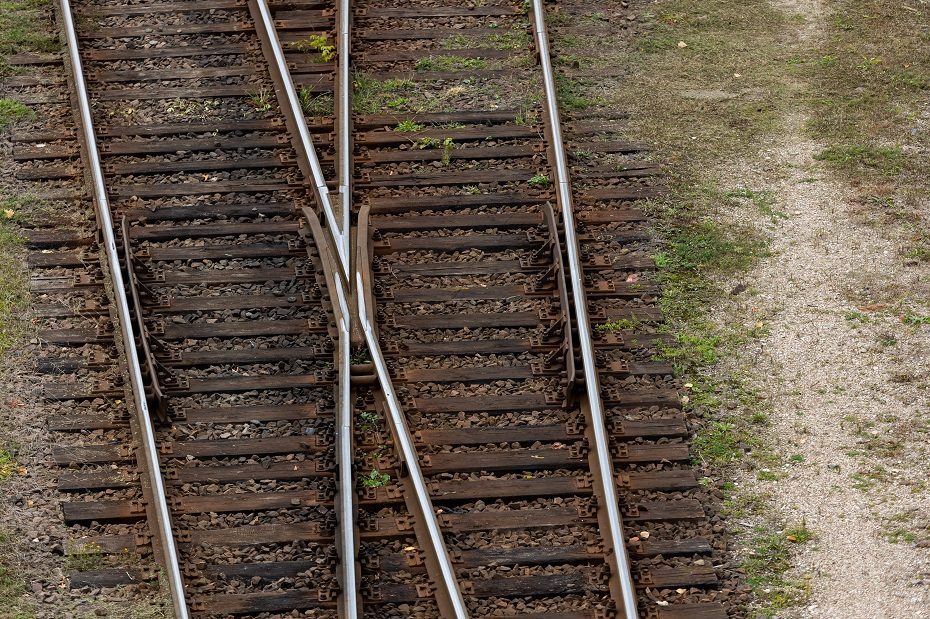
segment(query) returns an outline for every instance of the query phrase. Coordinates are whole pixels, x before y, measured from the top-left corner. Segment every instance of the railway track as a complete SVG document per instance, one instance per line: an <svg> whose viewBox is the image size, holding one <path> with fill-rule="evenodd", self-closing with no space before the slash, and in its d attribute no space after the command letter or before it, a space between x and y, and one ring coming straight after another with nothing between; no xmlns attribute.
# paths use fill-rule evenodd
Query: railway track
<svg viewBox="0 0 930 619"><path fill-rule="evenodd" d="M539 619L725 617L701 488L689 466L688 429L669 365L652 360L661 341L645 216L634 203L658 192L655 169L603 119L575 118L558 110L560 75L552 66L542 3L487 4L233 0L103 3L61 0L78 134L61 128L51 149L25 148L47 179L65 167L77 188L79 163L89 172L100 235L95 239L85 212L80 235L32 233L33 265L59 284L66 313L50 313L45 341L72 351L47 362L85 388L60 399L78 408L60 415L71 442L62 451L59 491L77 493L64 507L66 523L88 525L81 537L114 557L106 567L73 576L73 586L111 586L153 579L154 571L120 567L119 551L140 549L163 567L177 616L452 617L533 617ZM85 390L109 375L120 388ZM88 289L100 300L74 308Z"/></svg>

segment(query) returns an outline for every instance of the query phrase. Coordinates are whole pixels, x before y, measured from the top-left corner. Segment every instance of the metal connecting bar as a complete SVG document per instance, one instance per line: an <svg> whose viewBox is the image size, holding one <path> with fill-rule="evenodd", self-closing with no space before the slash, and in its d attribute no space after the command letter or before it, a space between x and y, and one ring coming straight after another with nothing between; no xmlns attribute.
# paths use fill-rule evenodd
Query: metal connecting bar
<svg viewBox="0 0 930 619"><path fill-rule="evenodd" d="M333 238L341 268L341 275L346 281L346 286L351 286L350 271L350 258L347 240L349 236L348 228L342 231L330 198L330 192L310 136L299 98L289 71L281 44L266 0L254 0L259 16L259 26L269 47L274 63L273 68L280 77L280 86L284 91L287 106L296 126L300 143L308 160L314 192L321 206L330 233Z"/></svg>
<svg viewBox="0 0 930 619"><path fill-rule="evenodd" d="M346 256L351 256L351 236L350 232L351 220L353 165L352 124L352 81L350 73L351 59L351 11L350 0L340 0L338 9L337 48L337 102L336 116L338 123L336 132L338 146L336 150L339 190L341 198L342 217L341 228L343 249ZM353 284L349 280L348 287Z"/></svg>
<svg viewBox="0 0 930 619"><path fill-rule="evenodd" d="M419 458L403 411L393 386L387 366L374 330L372 319L366 306L362 275L356 272L356 283L359 317L377 374L390 414L389 420L392 425L393 432L397 439L403 461L415 490L416 498L434 555L437 559L443 582L438 584L445 588L444 594L448 597L455 619L468 619L469 615L444 540L419 463Z"/></svg>
<svg viewBox="0 0 930 619"><path fill-rule="evenodd" d="M615 563L615 576L620 580L624 618L637 619L636 593L632 578L630 562L626 548L609 444L589 320L586 309L587 303L578 241L575 228L570 176L562 138L555 80L550 55L543 0L531 0L534 14L534 35L544 79L546 108L554 153L557 194L563 219L576 320L584 372L584 381L591 411L590 415L599 470L597 477L602 485L600 496L604 498L609 524L609 544Z"/></svg>
<svg viewBox="0 0 930 619"><path fill-rule="evenodd" d="M126 288L121 272L110 205L100 159L70 1L60 0L64 27L80 113L83 137L92 178L97 217L112 282L121 335L127 362L135 407L142 436L142 446L155 503L154 508L166 576L177 619L189 619L183 580L172 530L170 512L167 504L152 420L148 407L139 359L135 346Z"/></svg>

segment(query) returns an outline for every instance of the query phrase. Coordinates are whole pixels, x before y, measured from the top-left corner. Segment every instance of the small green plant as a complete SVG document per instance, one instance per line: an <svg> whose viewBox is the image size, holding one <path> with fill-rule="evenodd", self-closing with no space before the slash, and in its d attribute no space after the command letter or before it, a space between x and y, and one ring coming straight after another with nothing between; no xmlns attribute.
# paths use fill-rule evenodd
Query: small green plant
<svg viewBox="0 0 930 619"><path fill-rule="evenodd" d="M453 151L455 147L453 139L448 137L443 140L442 145L442 150L441 161L442 165L447 166L451 163Z"/></svg>
<svg viewBox="0 0 930 619"><path fill-rule="evenodd" d="M424 149L429 149L438 148L441 144L440 140L436 138L430 137L421 137L414 140L413 145L415 148L423 150Z"/></svg>
<svg viewBox="0 0 930 619"><path fill-rule="evenodd" d="M420 137L413 141L414 148L421 149L442 149L441 158L441 165L448 166L451 162L455 145L453 138L440 139L431 137Z"/></svg>
<svg viewBox="0 0 930 619"><path fill-rule="evenodd" d="M395 128L395 132L409 133L422 131L424 129L424 125L418 123L412 120L403 120L398 123Z"/></svg>
<svg viewBox="0 0 930 619"><path fill-rule="evenodd" d="M353 351L350 358L350 363L353 365L361 365L366 364L371 362L371 358L367 348L360 348Z"/></svg>
<svg viewBox="0 0 930 619"><path fill-rule="evenodd" d="M620 319L601 324L596 326L595 329L600 332L609 332L626 330L630 330L635 328L641 324L640 321L633 319Z"/></svg>
<svg viewBox="0 0 930 619"><path fill-rule="evenodd" d="M785 539L790 542L798 544L802 544L812 540L815 537L813 532L806 527L806 522L803 518L801 522L798 526L784 530Z"/></svg>
<svg viewBox="0 0 930 619"><path fill-rule="evenodd" d="M375 469L372 469L368 474L361 477L361 481L364 488L378 488L387 485L390 481L390 476Z"/></svg>
<svg viewBox="0 0 930 619"><path fill-rule="evenodd" d="M370 431L375 429L381 418L380 415L373 411L361 411L356 415L357 423L357 428L361 431Z"/></svg>
<svg viewBox="0 0 930 619"><path fill-rule="evenodd" d="M34 117L34 112L29 108L20 102L12 99L4 98L0 98L0 131L20 121Z"/></svg>
<svg viewBox="0 0 930 619"><path fill-rule="evenodd" d="M188 99L176 98L166 105L165 111L171 116L181 119L187 120L196 119L205 120L209 117L209 112L219 107L219 103L216 99L201 100L203 101Z"/></svg>
<svg viewBox="0 0 930 619"><path fill-rule="evenodd" d="M16 463L12 454L7 449L0 449L0 481L3 481L9 478L16 469Z"/></svg>
<svg viewBox="0 0 930 619"><path fill-rule="evenodd" d="M908 312L906 312L901 319L903 323L912 326L917 326L930 324L930 315L919 315Z"/></svg>
<svg viewBox="0 0 930 619"><path fill-rule="evenodd" d="M249 98L251 103L256 110L260 112L267 112L272 108L271 97L271 91L263 86L257 93L253 93Z"/></svg>
<svg viewBox="0 0 930 619"><path fill-rule="evenodd" d="M316 95L308 88L305 86L298 91L298 95L302 109L305 115L310 116L325 116L331 114L333 110L333 99L331 95L327 94Z"/></svg>
<svg viewBox="0 0 930 619"><path fill-rule="evenodd" d="M73 571L84 572L94 570L100 567L103 560L100 546L92 542L80 546L82 547L67 555L67 568Z"/></svg>
<svg viewBox="0 0 930 619"><path fill-rule="evenodd" d="M336 49L334 45L329 44L327 36L323 34L317 34L291 44L293 48L304 52L316 52L320 54L321 59L325 62L332 62L336 57Z"/></svg>
<svg viewBox="0 0 930 619"><path fill-rule="evenodd" d="M551 182L548 176L543 174L536 174L528 180L528 184L532 187L537 188L544 188L549 186Z"/></svg>

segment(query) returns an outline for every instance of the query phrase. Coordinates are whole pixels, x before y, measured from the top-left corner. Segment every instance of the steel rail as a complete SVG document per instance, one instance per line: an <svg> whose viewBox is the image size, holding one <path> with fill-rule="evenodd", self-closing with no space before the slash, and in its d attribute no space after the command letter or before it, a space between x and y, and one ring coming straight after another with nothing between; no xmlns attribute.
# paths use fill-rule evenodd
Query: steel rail
<svg viewBox="0 0 930 619"><path fill-rule="evenodd" d="M337 102L336 116L338 123L336 132L338 145L336 151L338 174L339 192L341 197L342 237L343 250L346 256L351 256L351 236L350 232L351 218L353 166L352 126L352 84L350 72L351 62L351 13L350 0L340 0L338 11L337 46ZM350 279L347 284L351 290L352 283Z"/></svg>
<svg viewBox="0 0 930 619"><path fill-rule="evenodd" d="M277 33L267 0L255 0L263 36L272 54L278 84L285 92L287 111L297 130L301 148L306 157L315 194L333 242L339 270L331 280L335 287L336 313L339 355L336 447L339 495L340 499L338 507L340 572L342 589L340 598L345 619L359 619L361 611L358 601L360 586L356 573L357 541L355 534L354 478L353 469L353 417L351 391L351 334L352 316L348 302L347 288L351 287L350 266L350 247L351 237L348 225L351 204L348 189L343 195L342 205L343 227L341 231L328 188ZM345 155L338 153L349 167L349 172L340 171L340 192L344 178L346 187L351 187L351 154ZM339 135L346 138L350 130L342 127L350 120L350 116L339 115ZM321 248L321 259L331 259L329 248ZM339 54L340 65L347 64L348 56ZM348 10L348 0L341 0L340 9ZM348 84L341 84L347 95L340 100L348 101ZM305 217L315 217L305 209Z"/></svg>
<svg viewBox="0 0 930 619"><path fill-rule="evenodd" d="M79 110L84 143L92 179L97 217L113 288L123 346L128 366L132 392L142 438L142 447L155 502L154 509L164 566L177 619L189 619L184 586L171 524L171 516L165 494L165 487L160 471L160 464L153 423L145 396L145 388L132 330L132 319L129 307L125 283L122 276L114 231L114 225L98 148L70 0L60 0L63 21Z"/></svg>
<svg viewBox="0 0 930 619"><path fill-rule="evenodd" d="M341 279L338 275L332 279L336 288L336 297L339 309L338 325L339 333L339 375L340 404L338 414L336 438L337 444L337 469L339 476L338 484L340 500L338 508L340 527L340 543L342 598L345 619L359 619L361 615L358 600L359 584L356 572L357 541L355 535L355 520L353 458L353 417L351 391L351 315L347 301L347 295Z"/></svg>
<svg viewBox="0 0 930 619"><path fill-rule="evenodd" d="M372 318L366 306L362 274L356 271L356 284L359 318L379 381L383 393L390 413L389 421L399 444L402 460L407 469L416 494L416 501L419 507L433 552L440 570L444 587L456 619L468 619L469 615L448 553L440 526L419 463L419 458L402 408L393 386L389 371L374 330Z"/></svg>
<svg viewBox="0 0 930 619"><path fill-rule="evenodd" d="M284 89L287 104L293 116L300 142L308 160L314 191L321 205L327 225L334 242L341 269L341 275L346 281L346 286L351 286L350 271L350 257L346 240L351 232L347 229L342 232L330 198L330 192L314 147L299 98L289 71L281 44L266 0L255 0L255 4L258 9L261 21L260 25L266 35L276 68L282 77L280 86Z"/></svg>
<svg viewBox="0 0 930 619"><path fill-rule="evenodd" d="M626 549L609 441L605 420L590 324L586 309L587 303L578 241L574 217L570 175L562 137L555 79L551 61L543 0L531 0L535 19L534 35L544 79L545 99L555 160L555 170L558 201L561 207L570 273L573 284L572 291L584 373L584 381L590 408L593 433L601 484L601 495L604 499L609 523L609 543L616 565L616 576L620 582L624 616L628 619L637 619L636 592L632 577L629 557Z"/></svg>

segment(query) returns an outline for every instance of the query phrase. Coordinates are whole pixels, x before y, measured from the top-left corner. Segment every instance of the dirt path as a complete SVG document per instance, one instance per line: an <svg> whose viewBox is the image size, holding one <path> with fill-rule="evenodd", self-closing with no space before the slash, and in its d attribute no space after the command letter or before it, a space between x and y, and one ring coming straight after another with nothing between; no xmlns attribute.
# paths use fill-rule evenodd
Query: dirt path
<svg viewBox="0 0 930 619"><path fill-rule="evenodd" d="M824 147L806 138L803 112L787 118L778 142L765 150L766 160L746 165L734 178L758 178L760 167L765 170L761 188L774 194L778 210L788 217L766 222L773 254L745 278L756 294L732 303L731 318L765 317L768 332L746 365L772 407L770 436L785 466L778 481L743 480L743 486L770 493L781 518L790 523L804 522L817 537L800 551L796 576L810 579L810 598L790 616L826 618L930 618L930 551L927 547L930 495L920 480L927 480L927 394L924 386L930 355L930 326L910 326L900 319L913 298L927 292L930 268L905 261L896 239L864 221L854 189L835 179L812 158ZM798 27L798 46L813 45L829 17L817 1L799 0L779 4L779 9L805 17Z"/></svg>

